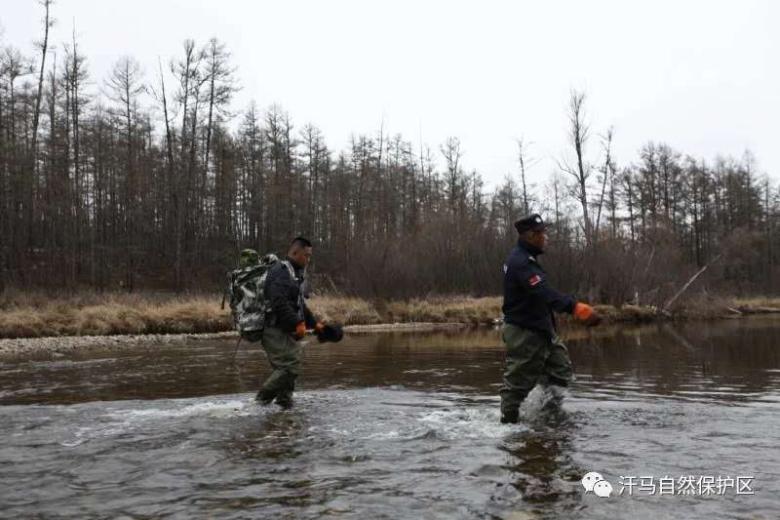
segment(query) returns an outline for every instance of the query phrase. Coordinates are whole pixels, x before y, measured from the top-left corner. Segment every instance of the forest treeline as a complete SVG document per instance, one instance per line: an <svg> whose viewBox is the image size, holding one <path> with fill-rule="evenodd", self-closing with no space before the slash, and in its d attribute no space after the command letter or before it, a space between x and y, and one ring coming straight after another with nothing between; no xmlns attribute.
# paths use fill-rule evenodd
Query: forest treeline
<svg viewBox="0 0 780 520"><path fill-rule="evenodd" d="M499 294L504 257L515 239L512 221L529 212L541 212L550 224L551 252L543 261L559 286L591 299L614 303L663 303L703 266L708 267L696 290L735 294L777 292L780 275L777 265L780 189L757 169L752 155L703 161L658 142L648 142L631 163L617 164L612 154L613 130L590 128L584 93L572 91L568 107L568 148L542 186L526 182L533 154L526 141L517 142L518 169L492 190L487 188L479 172L464 167L464 151L455 136L432 148L380 129L373 135L355 135L345 150L330 150L321 131L311 123L297 128L282 107L234 109L231 99L239 87L238 74L224 43L185 41L179 55L144 67L131 57L120 57L106 79L90 76L89 62L75 35L69 42L49 42L50 3L41 2L45 16L36 50L27 55L4 43L0 55L0 287L117 290L213 290L221 287L241 248L253 247L262 252L283 250L290 237L302 233L317 244L313 269L317 288L373 298L423 296L429 294Z"/></svg>

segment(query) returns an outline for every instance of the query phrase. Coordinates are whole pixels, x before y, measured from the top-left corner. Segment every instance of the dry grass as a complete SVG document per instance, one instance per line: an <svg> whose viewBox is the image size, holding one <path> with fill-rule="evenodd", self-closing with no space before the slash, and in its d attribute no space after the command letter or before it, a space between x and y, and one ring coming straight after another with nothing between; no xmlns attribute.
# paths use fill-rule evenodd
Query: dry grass
<svg viewBox="0 0 780 520"><path fill-rule="evenodd" d="M6 291L0 295L0 338L59 336L224 332L233 329L228 309L220 309L221 294L179 295L158 293L129 294L84 292L73 295L53 295L39 292L27 293ZM473 325L490 324L501 316L501 297L474 298L465 296L437 297L404 301L369 301L357 298L337 296L318 296L309 301L312 309L323 320L350 325L366 325L396 323L460 323ZM682 319L704 319L735 315L733 309L742 309L746 315L753 309L780 308L780 298L723 299L708 296L690 299L674 309L674 317ZM656 308L625 305L618 307L601 305L596 307L608 323L645 323L663 319Z"/></svg>
<svg viewBox="0 0 780 520"><path fill-rule="evenodd" d="M53 297L42 294L28 294L16 299L4 293L0 307L0 337L13 338L22 337L167 333L219 332L231 329L231 323L228 311L220 311L220 298L216 296L183 296L106 294L87 293L68 297L64 296Z"/></svg>
<svg viewBox="0 0 780 520"><path fill-rule="evenodd" d="M426 299L416 299L405 301L387 302L385 313L388 322L396 322L400 323L411 322L449 323L488 324L501 316L501 307L502 301L500 297L492 297L474 298L463 296L455 296L451 297L438 297Z"/></svg>
<svg viewBox="0 0 780 520"><path fill-rule="evenodd" d="M357 325L376 324L384 322L374 305L367 301L362 299L349 297L319 296L311 299L308 304L317 317L326 321L348 325Z"/></svg>
<svg viewBox="0 0 780 520"><path fill-rule="evenodd" d="M232 325L228 309L220 309L221 295L187 295L179 296L155 293L141 294L103 294L88 292L69 295L39 293L6 292L0 295L0 337L10 338L27 337L132 334L148 334L218 332L231 330ZM500 314L500 298L439 297L427 300L419 299L409 301L373 302L357 298L337 296L320 296L311 299L309 303L316 315L327 321L351 325L366 325L399 322L464 323L471 324L492 323Z"/></svg>

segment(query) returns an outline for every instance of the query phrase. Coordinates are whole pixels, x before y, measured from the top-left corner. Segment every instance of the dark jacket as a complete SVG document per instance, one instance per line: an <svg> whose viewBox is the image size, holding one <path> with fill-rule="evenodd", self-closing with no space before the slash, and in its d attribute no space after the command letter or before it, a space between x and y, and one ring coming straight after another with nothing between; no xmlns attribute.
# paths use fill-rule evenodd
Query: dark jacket
<svg viewBox="0 0 780 520"><path fill-rule="evenodd" d="M269 318L269 326L278 328L285 332L290 333L294 332L299 322L305 321L307 328L313 328L316 324L316 319L306 305L302 290L304 279L304 270L289 258L284 261L278 262L271 267L268 273L265 284L265 296L270 305ZM284 262L289 262L293 269L294 278L290 276L290 271Z"/></svg>
<svg viewBox="0 0 780 520"><path fill-rule="evenodd" d="M546 274L536 258L542 252L527 242L519 240L516 247L511 251L504 266L504 301L502 309L505 323L541 332L550 337L555 334L555 322L553 311L561 313L572 313L576 302L572 296L560 293L550 286Z"/></svg>

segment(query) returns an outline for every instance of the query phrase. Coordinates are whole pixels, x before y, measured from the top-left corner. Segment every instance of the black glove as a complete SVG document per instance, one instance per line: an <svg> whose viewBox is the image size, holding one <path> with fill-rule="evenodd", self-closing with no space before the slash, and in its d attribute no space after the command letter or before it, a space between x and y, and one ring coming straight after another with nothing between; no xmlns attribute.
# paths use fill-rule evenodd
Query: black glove
<svg viewBox="0 0 780 520"><path fill-rule="evenodd" d="M318 339L320 343L329 342L340 342L343 337L343 329L341 325L336 324L336 325L327 324L323 326L321 331L316 333Z"/></svg>

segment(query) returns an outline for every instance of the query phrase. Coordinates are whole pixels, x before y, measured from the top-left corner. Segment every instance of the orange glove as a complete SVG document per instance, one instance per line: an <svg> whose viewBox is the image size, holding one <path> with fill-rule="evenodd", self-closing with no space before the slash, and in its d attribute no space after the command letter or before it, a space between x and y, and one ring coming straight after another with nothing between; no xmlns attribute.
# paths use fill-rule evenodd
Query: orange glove
<svg viewBox="0 0 780 520"><path fill-rule="evenodd" d="M295 332L294 335L296 339L302 339L305 335L306 331L305 322L301 321L296 326Z"/></svg>
<svg viewBox="0 0 780 520"><path fill-rule="evenodd" d="M320 333L324 330L325 326L325 325L322 321L318 321L315 326L314 329L315 333L319 334Z"/></svg>
<svg viewBox="0 0 780 520"><path fill-rule="evenodd" d="M597 312L588 304L581 302L577 302L575 305L573 314L577 320L582 322L590 326L597 325L601 320L601 319Z"/></svg>
<svg viewBox="0 0 780 520"><path fill-rule="evenodd" d="M593 308L589 305L578 301L575 305L573 315L574 313L575 318L581 321L586 321L592 317L594 311Z"/></svg>

